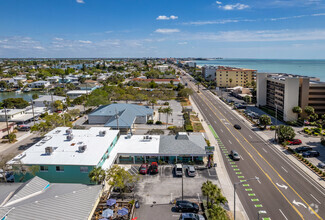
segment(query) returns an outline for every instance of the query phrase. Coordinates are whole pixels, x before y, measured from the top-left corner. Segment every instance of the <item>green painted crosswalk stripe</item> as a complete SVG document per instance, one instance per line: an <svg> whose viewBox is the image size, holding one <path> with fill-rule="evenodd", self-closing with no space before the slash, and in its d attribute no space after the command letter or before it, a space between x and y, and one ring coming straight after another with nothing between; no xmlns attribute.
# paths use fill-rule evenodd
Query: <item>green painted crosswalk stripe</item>
<svg viewBox="0 0 325 220"><path fill-rule="evenodd" d="M262 220L270 220L272 219L268 217L266 218L262 218Z"/></svg>
<svg viewBox="0 0 325 220"><path fill-rule="evenodd" d="M237 165L233 165L230 167L239 167Z"/></svg>
<svg viewBox="0 0 325 220"><path fill-rule="evenodd" d="M252 202L256 202L260 200L258 199L251 199Z"/></svg>
<svg viewBox="0 0 325 220"><path fill-rule="evenodd" d="M260 204L254 206L257 208L264 207Z"/></svg>
<svg viewBox="0 0 325 220"><path fill-rule="evenodd" d="M246 180L240 180L240 182L246 182Z"/></svg>
<svg viewBox="0 0 325 220"><path fill-rule="evenodd" d="M255 196L255 193L249 193L251 194L247 194L250 196Z"/></svg>
<svg viewBox="0 0 325 220"><path fill-rule="evenodd" d="M211 125L208 125L215 138L219 138L215 131Z"/></svg>
<svg viewBox="0 0 325 220"><path fill-rule="evenodd" d="M242 172L236 172L236 174L242 174Z"/></svg>
<svg viewBox="0 0 325 220"><path fill-rule="evenodd" d="M243 176L238 176L238 178L242 179L243 178L245 177Z"/></svg>
<svg viewBox="0 0 325 220"><path fill-rule="evenodd" d="M232 159L228 159L228 161L232 161Z"/></svg>
<svg viewBox="0 0 325 220"><path fill-rule="evenodd" d="M234 170L234 171L238 171L241 170L237 168L235 169Z"/></svg>
<svg viewBox="0 0 325 220"><path fill-rule="evenodd" d="M245 191L252 191L252 189L250 187L249 189L245 189Z"/></svg>
<svg viewBox="0 0 325 220"><path fill-rule="evenodd" d="M243 184L244 187L249 187L249 184Z"/></svg>
<svg viewBox="0 0 325 220"><path fill-rule="evenodd" d="M230 164L235 164L235 162L230 162Z"/></svg>

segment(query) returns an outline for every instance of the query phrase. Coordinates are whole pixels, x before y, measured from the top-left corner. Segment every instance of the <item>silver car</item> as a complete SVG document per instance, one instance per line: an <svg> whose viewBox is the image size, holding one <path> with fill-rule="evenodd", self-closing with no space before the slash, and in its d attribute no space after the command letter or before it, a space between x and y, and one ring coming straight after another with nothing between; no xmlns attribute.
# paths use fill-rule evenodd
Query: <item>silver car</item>
<svg viewBox="0 0 325 220"><path fill-rule="evenodd" d="M236 161L240 160L240 156L237 151L233 150L231 150L231 156L233 160L238 160Z"/></svg>
<svg viewBox="0 0 325 220"><path fill-rule="evenodd" d="M325 163L321 162L319 162L318 165L319 168L325 168Z"/></svg>
<svg viewBox="0 0 325 220"><path fill-rule="evenodd" d="M190 166L192 165L188 166L187 171L187 173L189 177L195 177L196 173L196 171L194 167L195 166Z"/></svg>

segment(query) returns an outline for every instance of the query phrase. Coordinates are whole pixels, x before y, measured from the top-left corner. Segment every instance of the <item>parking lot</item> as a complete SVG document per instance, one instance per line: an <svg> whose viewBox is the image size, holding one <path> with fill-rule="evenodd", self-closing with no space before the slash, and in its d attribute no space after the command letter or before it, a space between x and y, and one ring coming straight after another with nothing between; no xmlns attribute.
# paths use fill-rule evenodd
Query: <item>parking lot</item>
<svg viewBox="0 0 325 220"><path fill-rule="evenodd" d="M135 190L135 195L140 204L140 208L136 210L135 217L146 220L147 219L160 219L164 220L171 219L179 219L180 213L173 211L174 201L182 199L182 177L176 177L174 173L173 165L165 165L163 166L159 166L159 172L155 175L141 175L140 181L138 183ZM204 167L196 167L196 177L190 177L186 174L183 175L183 196L184 200L200 203L202 199L201 185L207 180L209 180L220 187L215 169L214 168L208 169ZM138 173L140 165L123 165L132 175Z"/></svg>

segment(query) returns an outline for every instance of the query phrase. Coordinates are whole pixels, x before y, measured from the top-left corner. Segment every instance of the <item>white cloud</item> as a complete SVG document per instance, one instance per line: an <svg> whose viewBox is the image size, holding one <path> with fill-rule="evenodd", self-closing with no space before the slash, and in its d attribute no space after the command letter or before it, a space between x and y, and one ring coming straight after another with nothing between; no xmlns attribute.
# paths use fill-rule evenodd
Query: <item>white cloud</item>
<svg viewBox="0 0 325 220"><path fill-rule="evenodd" d="M218 7L224 10L241 10L249 8L250 6L244 4L238 3L232 5L231 4L222 6L221 5Z"/></svg>
<svg viewBox="0 0 325 220"><path fill-rule="evenodd" d="M187 45L189 43L187 42L180 42L177 44L182 45Z"/></svg>
<svg viewBox="0 0 325 220"><path fill-rule="evenodd" d="M93 43L91 42L93 41L85 40L79 40L80 43L89 44Z"/></svg>
<svg viewBox="0 0 325 220"><path fill-rule="evenodd" d="M76 0L77 3L84 4L85 3L84 0Z"/></svg>
<svg viewBox="0 0 325 220"><path fill-rule="evenodd" d="M216 4L221 5L222 3L223 2L217 1L216 0Z"/></svg>
<svg viewBox="0 0 325 220"><path fill-rule="evenodd" d="M65 39L61 38L56 38L58 37L54 38L53 40L58 41L63 41Z"/></svg>
<svg viewBox="0 0 325 220"><path fill-rule="evenodd" d="M156 29L155 32L158 33L167 34L180 32L180 30L178 29Z"/></svg>
<svg viewBox="0 0 325 220"><path fill-rule="evenodd" d="M174 20L178 19L178 16L173 15L169 16L163 15L161 15L157 17L156 20Z"/></svg>

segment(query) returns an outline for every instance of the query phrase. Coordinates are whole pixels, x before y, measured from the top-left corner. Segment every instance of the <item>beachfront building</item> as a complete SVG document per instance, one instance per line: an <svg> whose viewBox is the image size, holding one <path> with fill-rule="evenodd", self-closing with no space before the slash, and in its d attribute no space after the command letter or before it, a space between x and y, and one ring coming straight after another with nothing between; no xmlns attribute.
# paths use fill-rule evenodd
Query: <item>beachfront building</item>
<svg viewBox="0 0 325 220"><path fill-rule="evenodd" d="M146 124L149 119L153 116L153 110L146 106L142 106L133 104L127 104L123 103L119 104L114 104L106 105L100 107L88 115L88 123L93 125L96 124L104 125L105 127L109 127L113 129L119 129L122 133L126 133L130 131L132 134L132 129L134 126L134 124Z"/></svg>
<svg viewBox="0 0 325 220"><path fill-rule="evenodd" d="M106 127L93 127L88 130L81 130L71 129L67 127L58 127L45 135L43 139L25 151L14 158L8 163L17 168L22 164L28 167L37 167L38 170L35 175L50 182L57 183L76 183L91 184L90 180L88 176L90 171L97 167L101 167L109 156L119 137L119 132ZM20 173L15 173L15 182L27 181L33 177L31 173L22 172Z"/></svg>
<svg viewBox="0 0 325 220"><path fill-rule="evenodd" d="M33 101L34 106L37 107L51 107L54 102L57 101L61 101L62 103L66 103L66 97L59 96L53 95L41 95L40 97L34 100Z"/></svg>
<svg viewBox="0 0 325 220"><path fill-rule="evenodd" d="M189 133L181 132L176 135L130 135L121 135L121 136L116 146L113 150L109 159L104 163L103 168L110 168L111 165L115 163L120 164L131 163L136 164L156 162L163 161L170 164L177 163L186 163L192 161L197 164L203 164L203 158L207 156L207 152L205 150L206 143L202 133Z"/></svg>
<svg viewBox="0 0 325 220"><path fill-rule="evenodd" d="M52 183L36 176L32 179L24 183L0 183L1 192L0 201L0 220L45 219L90 219L94 212L98 203L102 189L102 185L94 185L90 186L85 184L74 184Z"/></svg>
<svg viewBox="0 0 325 220"><path fill-rule="evenodd" d="M246 87L250 87L252 83L252 82L256 80L256 75L257 71L256 70L240 68L218 66L218 68L216 71L216 81L217 87L220 87L225 88L239 86Z"/></svg>
<svg viewBox="0 0 325 220"><path fill-rule="evenodd" d="M185 60L184 65L192 68L196 68L196 62L192 61L186 61Z"/></svg>
<svg viewBox="0 0 325 220"><path fill-rule="evenodd" d="M217 66L210 66L204 65L206 66L202 66L202 76L203 76L205 80L210 81L214 81L216 78L216 72L218 68Z"/></svg>
<svg viewBox="0 0 325 220"><path fill-rule="evenodd" d="M257 106L264 106L272 110L276 110L279 115L282 116L285 121L292 121L297 119L297 114L292 112L292 108L296 106L300 106L303 110L306 106L312 106L315 110L315 114L325 114L325 82L321 82L316 78L307 77L303 76L287 74L278 74L259 73L257 76ZM307 116L303 111L302 116Z"/></svg>

